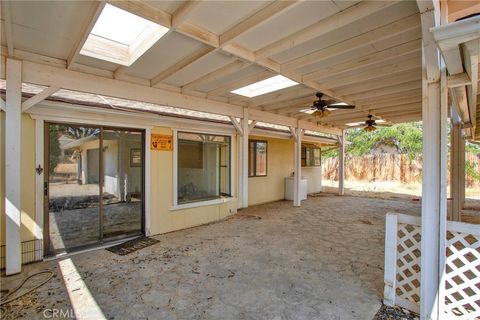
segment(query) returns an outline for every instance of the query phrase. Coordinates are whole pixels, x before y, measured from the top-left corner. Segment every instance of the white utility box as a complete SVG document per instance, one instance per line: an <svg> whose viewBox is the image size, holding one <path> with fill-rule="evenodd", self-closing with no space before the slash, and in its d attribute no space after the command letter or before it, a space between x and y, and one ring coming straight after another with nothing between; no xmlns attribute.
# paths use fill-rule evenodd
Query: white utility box
<svg viewBox="0 0 480 320"><path fill-rule="evenodd" d="M294 177L286 177L285 180L285 200L294 200ZM300 180L300 200L305 200L307 197L307 180L303 176Z"/></svg>

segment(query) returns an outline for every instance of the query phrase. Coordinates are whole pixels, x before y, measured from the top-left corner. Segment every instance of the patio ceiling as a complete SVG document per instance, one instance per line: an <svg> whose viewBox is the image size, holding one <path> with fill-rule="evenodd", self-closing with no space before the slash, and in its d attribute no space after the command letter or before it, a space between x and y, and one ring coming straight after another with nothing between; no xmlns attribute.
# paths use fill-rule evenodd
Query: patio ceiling
<svg viewBox="0 0 480 320"><path fill-rule="evenodd" d="M421 27L417 4L413 1L331 1L120 1L111 4L171 29L129 67L80 54L81 49L105 3L97 1L2 2L2 70L1 77L5 78L5 57L9 56L26 61L23 66L23 81L48 86L60 85L66 89L84 91L185 108L195 108L220 114L228 107L229 115L239 117L243 108L248 107L250 114L262 121L287 125L289 119L299 121L310 130L319 129L332 132L348 123L365 120L369 113L392 123L421 120ZM231 93L231 91L278 74L284 75L300 84L292 87L250 98ZM335 110L328 118L318 118L299 111L312 105L317 90L338 101L357 105L355 110ZM144 88L160 89L155 92Z"/></svg>

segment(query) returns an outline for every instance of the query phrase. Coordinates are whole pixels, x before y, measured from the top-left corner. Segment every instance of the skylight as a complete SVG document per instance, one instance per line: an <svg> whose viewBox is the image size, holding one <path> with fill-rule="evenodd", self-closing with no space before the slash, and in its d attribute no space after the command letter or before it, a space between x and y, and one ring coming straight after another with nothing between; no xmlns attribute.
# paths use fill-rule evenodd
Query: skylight
<svg viewBox="0 0 480 320"><path fill-rule="evenodd" d="M106 4L90 34L92 34L129 46L152 22L128 12L108 4Z"/></svg>
<svg viewBox="0 0 480 320"><path fill-rule="evenodd" d="M275 91L290 87L298 84L298 83L285 77L281 75L279 75L257 82L235 90L230 92L250 98L254 97Z"/></svg>
<svg viewBox="0 0 480 320"><path fill-rule="evenodd" d="M129 66L151 47L157 41L169 31L169 29L126 11L109 4L106 4L98 18L87 39L80 53L81 54L123 65Z"/></svg>

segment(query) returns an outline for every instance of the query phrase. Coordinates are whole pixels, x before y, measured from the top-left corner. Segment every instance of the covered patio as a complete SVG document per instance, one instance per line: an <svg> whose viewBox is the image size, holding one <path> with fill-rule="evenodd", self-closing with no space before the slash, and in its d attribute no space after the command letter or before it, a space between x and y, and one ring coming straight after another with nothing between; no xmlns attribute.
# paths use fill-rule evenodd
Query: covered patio
<svg viewBox="0 0 480 320"><path fill-rule="evenodd" d="M84 253L65 259L26 265L21 275L2 279L2 287L9 289L25 276L43 269L53 270L56 277L34 294L9 306L8 318L33 318L46 309L74 310L78 318L102 318L94 312L100 312L107 319L187 319L372 319L380 308L383 291L383 276L384 216L393 207L402 212L418 216L420 212L420 204L407 200L386 200L325 194L324 196L310 198L300 207L292 207L290 202L284 201L251 207L224 221L204 226L154 237L159 243L123 257L105 250Z"/></svg>
<svg viewBox="0 0 480 320"><path fill-rule="evenodd" d="M119 286L121 307L143 295L137 284L168 286L175 303L174 311L164 295L145 298L152 302L131 309L140 314L156 311L195 313L190 303L214 317L230 312L237 317L269 307L268 315L313 317L368 318L379 308L382 273L385 305L399 305L421 314L422 319L480 315L480 273L480 231L477 225L463 222L461 214L465 201L465 140L479 141L478 95L480 44L480 20L477 2L437 1L329 1L54 1L36 2L2 1L0 77L1 109L1 240L2 264L8 277L44 265L57 268L57 279L49 285L68 292L76 317L85 311L116 317L107 279L109 268L121 275L132 273L132 286ZM423 122L423 158L421 216L419 204L344 197L345 129L359 126L370 132L378 126L419 120ZM92 251L70 258L29 266L23 265L103 246L134 236L156 237L162 241L130 258L114 258L104 251ZM321 153L332 148L338 150L338 197L306 197L322 191ZM158 284L141 269L161 266L155 260L165 262L160 271L166 282ZM105 213L125 209L126 221L136 221L132 231ZM212 280L212 291L223 292L227 280L235 284L225 300L206 294L209 284ZM447 208L448 149L451 157L451 209ZM102 280L85 286L68 281L90 277ZM83 233L88 239L79 243L68 242ZM90 192L79 201L73 199L82 189ZM222 220L219 224L179 231ZM451 126L451 146L447 142L447 128ZM295 279L297 262L303 278ZM60 273L66 278L65 287L60 287ZM403 240L407 245L406 251L398 252ZM207 258L221 259L215 267ZM247 271L257 268L259 279ZM386 214L385 239L381 234ZM454 282L458 271L463 282ZM62 191L73 188L68 197ZM91 292L79 290L92 286Z"/></svg>

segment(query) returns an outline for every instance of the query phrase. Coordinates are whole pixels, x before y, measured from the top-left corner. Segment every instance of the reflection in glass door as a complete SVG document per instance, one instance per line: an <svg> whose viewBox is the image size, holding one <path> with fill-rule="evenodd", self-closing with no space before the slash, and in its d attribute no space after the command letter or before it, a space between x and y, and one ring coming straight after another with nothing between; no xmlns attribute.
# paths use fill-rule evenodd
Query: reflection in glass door
<svg viewBox="0 0 480 320"><path fill-rule="evenodd" d="M103 238L109 238L127 235L132 235L141 233L142 225L142 219L143 175L142 171L143 167L142 133L117 129L105 129L103 132L103 187L102 200L103 204L102 208L103 214Z"/></svg>
<svg viewBox="0 0 480 320"><path fill-rule="evenodd" d="M143 178L144 174L143 157L143 132L131 130L58 124L46 124L46 142L47 165L46 186L47 193L45 230L46 250L49 254L56 254L108 240L142 234L143 218ZM101 193L103 201L98 201Z"/></svg>
<svg viewBox="0 0 480 320"><path fill-rule="evenodd" d="M48 218L45 228L48 235L48 253L59 253L75 247L86 245L98 242L100 226L99 211L99 195L100 191L99 178L99 166L100 128L55 124L47 124L48 142Z"/></svg>

